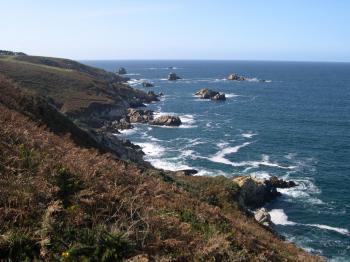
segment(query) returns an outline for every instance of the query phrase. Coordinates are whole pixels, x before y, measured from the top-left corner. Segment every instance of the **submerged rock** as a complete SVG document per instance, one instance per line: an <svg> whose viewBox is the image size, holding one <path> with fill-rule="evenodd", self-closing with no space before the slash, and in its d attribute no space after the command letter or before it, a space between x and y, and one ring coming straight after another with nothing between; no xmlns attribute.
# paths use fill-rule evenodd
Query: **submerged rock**
<svg viewBox="0 0 350 262"><path fill-rule="evenodd" d="M120 67L118 70L118 74L122 75L127 74L127 72L125 68L124 67Z"/></svg>
<svg viewBox="0 0 350 262"><path fill-rule="evenodd" d="M143 87L153 87L153 84L149 82L144 81L142 84Z"/></svg>
<svg viewBox="0 0 350 262"><path fill-rule="evenodd" d="M182 78L180 77L175 73L170 73L168 76L168 80L170 81L174 81Z"/></svg>
<svg viewBox="0 0 350 262"><path fill-rule="evenodd" d="M220 93L216 91L215 91L205 88L206 89L202 89L195 93L195 95L199 96L202 99L221 100L222 101L226 100L226 97L224 93Z"/></svg>
<svg viewBox="0 0 350 262"><path fill-rule="evenodd" d="M165 115L157 118L150 122L150 124L154 125L171 126L180 126L182 124L181 119L177 116Z"/></svg>
<svg viewBox="0 0 350 262"><path fill-rule="evenodd" d="M243 76L240 76L234 73L232 74L230 74L227 78L227 80L238 81L243 81L247 79Z"/></svg>

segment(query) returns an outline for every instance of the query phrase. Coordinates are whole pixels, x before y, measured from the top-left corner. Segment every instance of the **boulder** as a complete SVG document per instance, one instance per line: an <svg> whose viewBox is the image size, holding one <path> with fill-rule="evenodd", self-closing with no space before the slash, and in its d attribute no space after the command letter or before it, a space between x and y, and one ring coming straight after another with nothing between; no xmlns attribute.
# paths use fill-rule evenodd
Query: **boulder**
<svg viewBox="0 0 350 262"><path fill-rule="evenodd" d="M205 99L210 99L216 95L220 93L206 88L204 89L202 89L195 93L195 95L200 96L200 98Z"/></svg>
<svg viewBox="0 0 350 262"><path fill-rule="evenodd" d="M128 129L134 128L133 127L129 121L127 119L123 118L122 119L113 121L106 124L103 129L104 131L114 133L119 133L119 130L123 130Z"/></svg>
<svg viewBox="0 0 350 262"><path fill-rule="evenodd" d="M266 180L266 183L269 184L274 187L279 188L289 188L297 186L297 184L293 181L286 181L282 179L278 179L278 177L274 176L273 176L268 180Z"/></svg>
<svg viewBox="0 0 350 262"><path fill-rule="evenodd" d="M202 99L208 99L222 101L226 100L225 94L224 93L220 93L216 91L215 91L205 88L206 89L202 89L195 93L195 95L200 97Z"/></svg>
<svg viewBox="0 0 350 262"><path fill-rule="evenodd" d="M181 119L177 116L165 115L157 118L150 122L150 124L154 125L171 126L178 126L182 124Z"/></svg>
<svg viewBox="0 0 350 262"><path fill-rule="evenodd" d="M175 171L175 175L180 176L191 176L198 173L198 171L194 169L185 169L183 170Z"/></svg>
<svg viewBox="0 0 350 262"><path fill-rule="evenodd" d="M128 111L127 115L129 119L130 123L145 123L149 122L153 120L153 111L144 109L139 109L129 108Z"/></svg>
<svg viewBox="0 0 350 262"><path fill-rule="evenodd" d="M241 206L249 208L258 208L264 206L268 202L272 200L281 195L281 193L277 191L277 188L284 188L296 186L295 182L291 181L285 181L276 177L272 177L268 179L260 179L255 177L247 176L239 176L232 179L240 188L238 196L238 201Z"/></svg>
<svg viewBox="0 0 350 262"><path fill-rule="evenodd" d="M266 208L261 208L254 212L254 217L257 222L267 227L271 226L272 223L270 214L268 212Z"/></svg>
<svg viewBox="0 0 350 262"><path fill-rule="evenodd" d="M118 74L121 75L127 74L127 72L125 68L124 67L120 67L118 70Z"/></svg>
<svg viewBox="0 0 350 262"><path fill-rule="evenodd" d="M153 84L145 81L145 82L142 83L142 86L145 87L153 87Z"/></svg>
<svg viewBox="0 0 350 262"><path fill-rule="evenodd" d="M150 101L158 101L159 99L158 100L159 95L155 94L153 91L149 91L147 92L148 98Z"/></svg>
<svg viewBox="0 0 350 262"><path fill-rule="evenodd" d="M240 76L234 73L232 74L230 74L227 78L227 80L238 81L243 81L247 79L243 76Z"/></svg>
<svg viewBox="0 0 350 262"><path fill-rule="evenodd" d="M174 81L182 78L180 77L175 73L170 73L168 76L168 80L170 81Z"/></svg>
<svg viewBox="0 0 350 262"><path fill-rule="evenodd" d="M224 93L219 93L221 94L216 94L215 96L211 97L211 100L224 101L226 100L226 97Z"/></svg>

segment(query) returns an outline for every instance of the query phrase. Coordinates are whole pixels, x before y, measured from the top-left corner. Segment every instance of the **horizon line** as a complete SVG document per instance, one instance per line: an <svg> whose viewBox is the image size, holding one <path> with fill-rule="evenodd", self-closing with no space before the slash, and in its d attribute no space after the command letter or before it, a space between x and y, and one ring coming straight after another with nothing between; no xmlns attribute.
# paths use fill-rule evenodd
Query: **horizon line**
<svg viewBox="0 0 350 262"><path fill-rule="evenodd" d="M180 59L168 58L170 59L164 58L156 58L152 59L148 58L143 59L129 58L117 58L109 59L111 58L105 59L101 58L97 59L88 59L72 58L70 59L74 59L78 61L224 61L231 62L229 61L246 62L291 62L312 63L350 63L350 61L346 61L326 60L282 60L284 59L279 60L259 59L227 59L187 59L189 58Z"/></svg>

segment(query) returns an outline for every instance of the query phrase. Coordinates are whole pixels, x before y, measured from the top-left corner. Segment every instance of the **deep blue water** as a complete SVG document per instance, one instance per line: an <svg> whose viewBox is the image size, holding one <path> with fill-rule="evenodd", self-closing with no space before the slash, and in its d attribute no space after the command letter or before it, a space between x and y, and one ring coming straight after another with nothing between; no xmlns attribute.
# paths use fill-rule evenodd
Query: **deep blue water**
<svg viewBox="0 0 350 262"><path fill-rule="evenodd" d="M147 154L146 158L157 167L171 169L196 168L204 175L224 175L228 176L245 175L265 176L274 175L296 181L300 185L295 188L281 191L283 196L267 206L270 211L276 230L287 238L310 252L318 253L334 261L350 261L350 79L350 63L258 62L228 61L85 61L85 63L111 71L121 66L126 67L132 79L146 79L156 85L149 90L165 93L163 100L148 106L155 111L179 115L185 124L179 128L164 128L138 124L135 129L119 135L142 146ZM201 88L210 88L227 94L228 98L226 102L202 101L192 95ZM231 72L251 77L251 81L238 82L223 80ZM172 83L166 80L167 74L173 70L184 79ZM132 86L142 89L139 81L130 81ZM270 80L264 84L256 79ZM168 70L173 65L176 69Z"/></svg>

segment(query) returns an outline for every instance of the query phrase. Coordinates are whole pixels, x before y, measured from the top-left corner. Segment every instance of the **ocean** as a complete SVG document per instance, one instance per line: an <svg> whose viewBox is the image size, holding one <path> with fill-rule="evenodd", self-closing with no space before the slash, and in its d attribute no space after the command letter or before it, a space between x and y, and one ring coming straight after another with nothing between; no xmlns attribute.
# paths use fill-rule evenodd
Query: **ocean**
<svg viewBox="0 0 350 262"><path fill-rule="evenodd" d="M136 124L134 129L123 131L119 136L141 146L146 154L145 158L156 167L172 170L192 168L200 171L199 175L218 176L253 175L259 177L268 177L273 175L297 182L298 187L280 190L283 196L267 205L277 232L306 250L326 257L331 261L350 261L350 63L277 62L231 61L83 61L84 63L114 72L118 67L125 67L131 80L130 85L136 88L165 93L160 102L149 104L148 108L154 110L157 115L172 114L180 116L183 125L177 128L156 127L145 124ZM201 88L208 88L225 93L227 98L226 102L217 102L199 99L193 94ZM226 77L233 72L249 77L248 81L226 81ZM167 74L174 72L184 79L176 81L167 81ZM151 88L143 88L141 84L144 79L156 85Z"/></svg>

